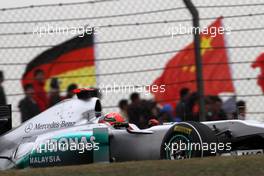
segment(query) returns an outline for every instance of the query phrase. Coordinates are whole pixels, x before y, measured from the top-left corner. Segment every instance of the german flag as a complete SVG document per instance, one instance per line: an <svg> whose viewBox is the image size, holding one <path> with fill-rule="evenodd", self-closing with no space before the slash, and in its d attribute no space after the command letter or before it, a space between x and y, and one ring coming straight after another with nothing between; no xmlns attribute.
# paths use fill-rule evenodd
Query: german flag
<svg viewBox="0 0 264 176"><path fill-rule="evenodd" d="M32 60L27 66L22 78L22 83L23 85L34 82L34 71L40 69L44 71L45 75L45 90L49 92L50 86L50 82L52 78L57 78L60 83L60 90L66 90L68 85L73 83L78 84L79 87L87 87L94 86L96 82L95 74L94 51L94 40L93 34L86 34L82 37L78 36L73 38L54 47L42 53Z"/></svg>

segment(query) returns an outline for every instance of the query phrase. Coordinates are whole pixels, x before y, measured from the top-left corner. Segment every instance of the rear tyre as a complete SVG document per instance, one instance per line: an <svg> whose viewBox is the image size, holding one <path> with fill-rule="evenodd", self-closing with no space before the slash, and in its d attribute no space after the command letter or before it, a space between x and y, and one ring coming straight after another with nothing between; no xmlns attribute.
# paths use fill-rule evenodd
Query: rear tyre
<svg viewBox="0 0 264 176"><path fill-rule="evenodd" d="M196 157L215 156L217 152L217 139L213 131L207 126L201 123L197 122L182 122L176 124L169 129L164 137L161 145L160 154L161 159L175 160L180 159L184 159Z"/></svg>

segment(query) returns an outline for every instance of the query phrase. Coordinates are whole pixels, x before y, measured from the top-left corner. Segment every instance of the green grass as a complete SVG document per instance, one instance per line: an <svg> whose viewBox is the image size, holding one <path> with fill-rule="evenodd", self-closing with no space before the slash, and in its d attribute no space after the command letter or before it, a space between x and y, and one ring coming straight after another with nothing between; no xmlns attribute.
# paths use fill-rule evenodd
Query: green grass
<svg viewBox="0 0 264 176"><path fill-rule="evenodd" d="M59 167L41 168L18 170L14 170L4 171L0 172L1 176L43 176L84 176L88 175L95 176L158 176L203 176L264 176L264 159L263 155L261 156L230 157L223 157L205 158L201 159L199 158L187 160L177 161L159 160L161 161L140 161L106 164L108 163L95 164L76 166Z"/></svg>

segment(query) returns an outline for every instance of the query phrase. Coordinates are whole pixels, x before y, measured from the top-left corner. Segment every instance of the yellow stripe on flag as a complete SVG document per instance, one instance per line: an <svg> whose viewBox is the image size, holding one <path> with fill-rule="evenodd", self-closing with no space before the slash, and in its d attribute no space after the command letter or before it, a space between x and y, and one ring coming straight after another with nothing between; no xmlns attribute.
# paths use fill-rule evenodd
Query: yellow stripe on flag
<svg viewBox="0 0 264 176"><path fill-rule="evenodd" d="M48 93L50 89L50 82L52 78L58 78L60 85L60 89L61 91L65 91L69 85L73 83L79 85L77 86L82 88L87 87L94 87L96 84L95 70L95 66L89 66L91 67L86 67L69 71L63 73L58 75L55 75L48 79L45 84L45 89Z"/></svg>

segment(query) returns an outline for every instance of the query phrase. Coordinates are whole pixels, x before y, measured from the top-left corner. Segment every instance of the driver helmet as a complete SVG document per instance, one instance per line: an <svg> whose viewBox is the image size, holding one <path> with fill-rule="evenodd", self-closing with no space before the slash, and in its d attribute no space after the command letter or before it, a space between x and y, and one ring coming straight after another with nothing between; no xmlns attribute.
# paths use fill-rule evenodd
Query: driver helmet
<svg viewBox="0 0 264 176"><path fill-rule="evenodd" d="M123 117L118 113L114 112L110 112L112 113L109 113L105 115L99 119L98 123L108 123L112 126L118 123L124 123L125 121Z"/></svg>

